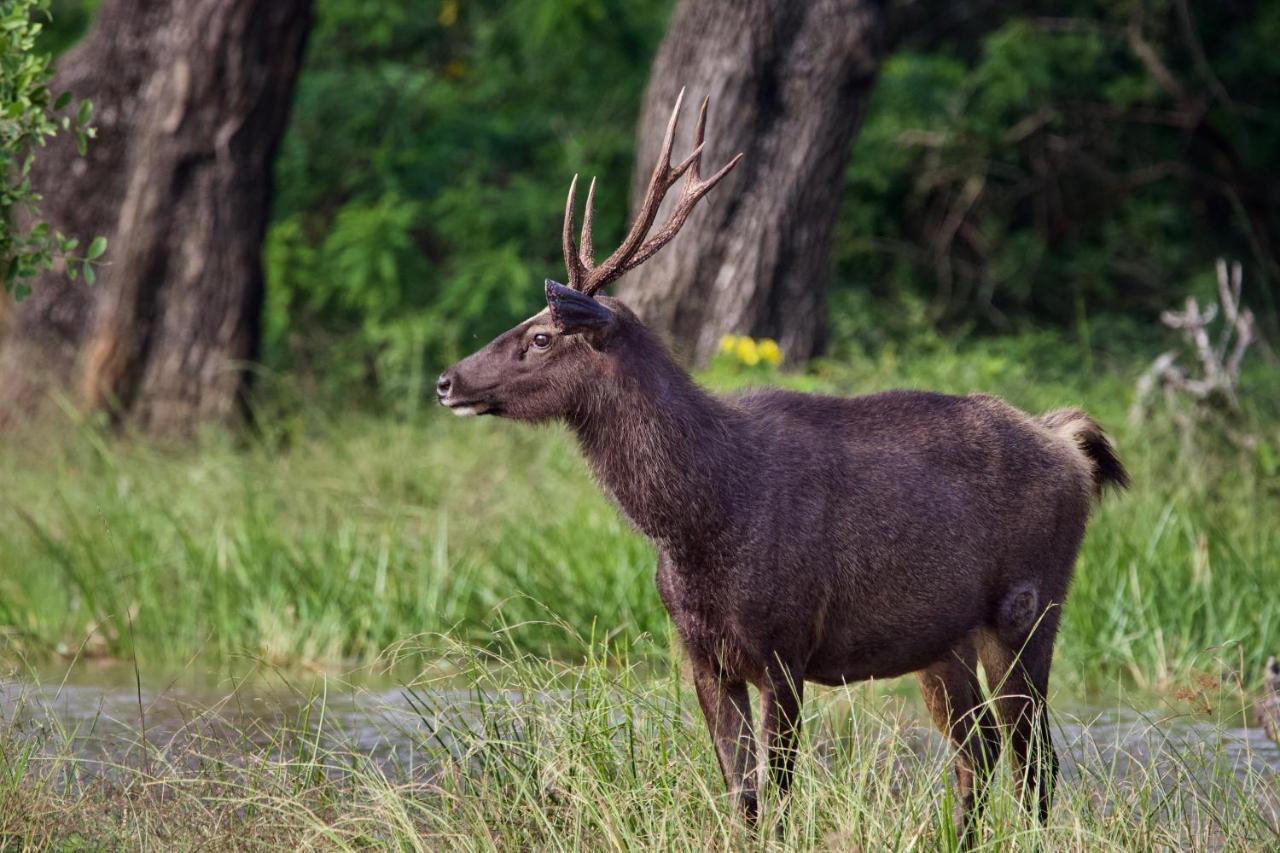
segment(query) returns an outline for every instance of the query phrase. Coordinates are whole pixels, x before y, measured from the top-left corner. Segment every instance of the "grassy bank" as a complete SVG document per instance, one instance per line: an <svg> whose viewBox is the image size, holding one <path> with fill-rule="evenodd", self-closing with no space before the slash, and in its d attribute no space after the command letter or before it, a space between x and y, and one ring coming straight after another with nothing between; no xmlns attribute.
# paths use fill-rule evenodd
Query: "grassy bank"
<svg viewBox="0 0 1280 853"><path fill-rule="evenodd" d="M443 682L421 677L404 685L400 705L416 712L409 743L393 754L351 745L327 711L338 681L314 688L301 710L265 733L240 731L211 714L192 713L179 734L144 749L119 747L103 761L76 757L73 732L32 724L19 706L0 718L0 846L70 849L335 849L385 847L403 850L728 850L954 849L953 794L947 751L896 692L879 685L816 691L806 707L796 784L783 825L778 802L765 800L763 830L755 836L730 810L695 700L677 669L657 673L597 644L578 647L584 660L570 665L520 653L500 637L498 654L456 643L443 650L451 672ZM1172 720L1188 712L1170 705L1124 737L1098 721L1055 714L1055 731L1065 767L1051 821L1043 831L1022 811L1007 767L997 775L980 849L1101 850L1270 850L1280 836L1280 801L1274 771L1227 753L1215 736L1171 737ZM1215 720L1237 725L1241 697L1229 689L1215 690Z"/></svg>
<svg viewBox="0 0 1280 853"><path fill-rule="evenodd" d="M371 659L407 637L444 632L459 640L481 640L504 628L517 649L545 655L572 654L555 622L625 643L650 636L659 650L668 643L667 621L653 586L654 555L599 493L563 429L448 418L431 409L401 417L346 413L322 417L304 407L262 418L262 435L246 441L211 433L194 448L168 448L109 435L70 419L34 434L8 434L0 451L0 614L5 652L33 657L102 655L151 663L250 655L276 663L321 665ZM994 342L967 348L925 347L910 359L886 351L877 358L820 367L786 381L801 387L855 393L900 386L999 393L1030 411L1082 404L1111 430L1134 479L1133 491L1102 506L1087 538L1059 644L1058 682L1102 686L1118 678L1144 686L1180 683L1238 668L1251 679L1267 654L1280 649L1280 600L1264 593L1280 584L1280 492L1273 460L1280 443L1279 382L1269 367L1250 376L1244 425L1262 438L1263 450L1240 450L1209 429L1187 446L1161 411L1135 427L1125 417L1139 363L1081 365L1053 341ZM718 386L759 380L719 371L708 378Z"/></svg>

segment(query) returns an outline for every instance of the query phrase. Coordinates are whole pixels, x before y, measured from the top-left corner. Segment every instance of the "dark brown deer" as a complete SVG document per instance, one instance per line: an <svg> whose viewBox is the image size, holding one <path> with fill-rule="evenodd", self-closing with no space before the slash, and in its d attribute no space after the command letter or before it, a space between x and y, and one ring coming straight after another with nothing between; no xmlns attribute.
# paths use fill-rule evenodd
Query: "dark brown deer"
<svg viewBox="0 0 1280 853"><path fill-rule="evenodd" d="M597 478L635 526L654 541L658 551L657 585L691 662L695 686L731 795L750 820L756 815L759 776L747 684L760 690L766 764L781 793L789 788L805 681L831 685L916 672L932 717L957 749L955 765L967 830L980 805L986 776L1007 736L1028 806L1046 818L1057 769L1044 706L1055 634L1090 510L1105 486L1126 487L1127 474L1097 423L1078 410L1031 416L992 396L895 391L848 399L771 390L720 398L701 389L625 305L597 291L653 254L674 237L697 202L738 163L741 154L705 181L699 174L707 105L703 102L691 155L672 168L670 157L680 104L678 100L637 218L617 251L596 266L592 246L592 182L578 249L573 240L574 184L570 185L562 238L570 286L546 281L547 308L444 372L436 386L440 402L459 415L488 414L535 422L562 420L573 430ZM687 179L669 222L648 237L665 194L686 173ZM984 702L976 670L980 660L998 696Z"/></svg>

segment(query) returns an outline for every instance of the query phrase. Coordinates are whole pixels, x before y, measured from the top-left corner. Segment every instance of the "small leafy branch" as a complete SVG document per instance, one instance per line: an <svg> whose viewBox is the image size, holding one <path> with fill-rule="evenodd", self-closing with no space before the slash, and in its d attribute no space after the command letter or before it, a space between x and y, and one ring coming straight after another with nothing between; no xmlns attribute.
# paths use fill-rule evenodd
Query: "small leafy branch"
<svg viewBox="0 0 1280 853"><path fill-rule="evenodd" d="M1135 402L1130 412L1130 422L1140 423L1157 389L1162 390L1168 407L1185 438L1189 437L1199 420L1211 415L1234 414L1239 410L1239 384L1241 364L1248 349L1258 339L1253 312L1241 304L1242 268L1238 261L1229 265L1221 258L1216 265L1219 303L1210 302L1203 310L1194 296L1188 297L1183 311L1168 310L1161 313L1161 321L1170 328L1182 333L1185 347L1163 352L1137 381ZM1252 448L1256 443L1255 437L1228 430L1228 435L1240 445ZM1193 353L1197 364L1191 368L1178 364L1186 349ZM1220 316L1222 321L1216 330L1217 342L1212 339L1211 326Z"/></svg>
<svg viewBox="0 0 1280 853"><path fill-rule="evenodd" d="M80 241L57 232L39 216L41 196L32 188L30 176L37 149L59 133L72 133L82 156L94 131L90 124L92 105L86 99L73 107L70 91L53 98L49 86L53 76L52 57L36 52L37 39L44 26L39 20L49 18L49 0L0 0L0 283L20 301L31 292L29 280L62 260L72 280L82 274L89 285L96 279L94 264L106 250L107 240L100 236L92 240L82 255L75 255ZM21 228L14 219L17 212L26 212L32 224Z"/></svg>

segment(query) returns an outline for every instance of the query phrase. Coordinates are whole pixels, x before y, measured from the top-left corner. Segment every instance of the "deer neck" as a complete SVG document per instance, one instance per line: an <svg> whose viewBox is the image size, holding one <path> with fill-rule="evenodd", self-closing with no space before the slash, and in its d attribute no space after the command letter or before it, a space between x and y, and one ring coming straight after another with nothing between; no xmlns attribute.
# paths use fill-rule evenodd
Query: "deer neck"
<svg viewBox="0 0 1280 853"><path fill-rule="evenodd" d="M750 468L746 457L749 446L742 416L731 406L702 390L656 343L642 358L626 360L640 367L623 371L596 391L591 404L569 420L597 478L636 527L665 549L694 554L715 546L715 541L727 533L734 519L730 508L745 484L741 482Z"/></svg>

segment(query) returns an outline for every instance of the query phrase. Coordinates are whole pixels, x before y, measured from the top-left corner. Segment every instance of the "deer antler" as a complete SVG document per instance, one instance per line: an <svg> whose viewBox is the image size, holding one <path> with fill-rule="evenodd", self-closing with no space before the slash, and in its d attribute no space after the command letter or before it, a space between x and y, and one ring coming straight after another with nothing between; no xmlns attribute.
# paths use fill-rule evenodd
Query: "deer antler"
<svg viewBox="0 0 1280 853"><path fill-rule="evenodd" d="M744 156L740 153L707 180L701 180L699 172L709 98L703 100L696 127L693 152L673 168L670 161L674 138L684 94L683 88L677 99L663 139L662 147L638 214L622 244L600 265L595 265L592 232L595 179L591 183L587 198L579 249L575 248L573 237L576 174L570 186L566 206L562 238L564 255L569 278L568 286L592 296L606 285L651 257L677 234L699 200L733 169ZM675 210L668 221L652 236L645 239L656 218L663 199L671 188L687 172L688 176Z"/></svg>

